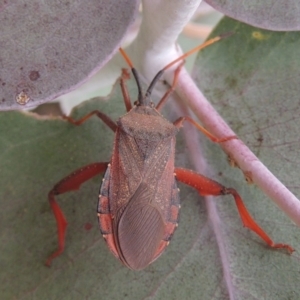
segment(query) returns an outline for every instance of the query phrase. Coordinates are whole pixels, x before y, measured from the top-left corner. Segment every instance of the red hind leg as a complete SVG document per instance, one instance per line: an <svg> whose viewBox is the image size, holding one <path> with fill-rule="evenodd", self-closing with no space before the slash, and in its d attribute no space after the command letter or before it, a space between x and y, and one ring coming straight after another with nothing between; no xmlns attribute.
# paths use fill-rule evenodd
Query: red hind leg
<svg viewBox="0 0 300 300"><path fill-rule="evenodd" d="M58 236L58 249L52 254L47 258L46 265L50 266L53 259L58 256L64 251L65 243L65 238L67 223L66 219L61 209L55 200L55 196L74 190L78 190L81 184L95 176L105 171L107 167L108 163L93 163L77 170L57 183L49 193L48 198L49 201L56 220Z"/></svg>
<svg viewBox="0 0 300 300"><path fill-rule="evenodd" d="M286 249L291 254L294 250L290 245L278 243L274 243L273 241L265 232L255 221L250 215L241 198L237 191L231 188L227 188L223 186L217 182L202 175L193 171L185 169L180 168L176 168L175 171L177 179L182 182L196 189L201 196L209 195L216 196L230 194L234 197L236 205L244 226L255 232L258 235L272 248L282 248Z"/></svg>

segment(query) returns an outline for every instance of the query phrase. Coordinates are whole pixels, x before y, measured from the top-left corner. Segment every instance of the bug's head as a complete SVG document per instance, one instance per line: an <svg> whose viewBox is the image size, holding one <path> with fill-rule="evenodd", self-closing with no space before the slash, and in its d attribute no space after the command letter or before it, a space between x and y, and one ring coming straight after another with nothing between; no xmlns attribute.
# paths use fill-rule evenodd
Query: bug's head
<svg viewBox="0 0 300 300"><path fill-rule="evenodd" d="M153 79L148 88L145 94L143 94L143 93L139 77L137 70L133 67L133 65L131 61L125 52L122 48L119 48L120 52L130 67L138 88L138 98L136 102L135 101L135 105L146 106L151 105L151 102L150 97L152 92L155 85L161 77L164 71L164 70L159 71Z"/></svg>
<svg viewBox="0 0 300 300"><path fill-rule="evenodd" d="M176 59L172 61L168 64L156 74L149 86L145 94L143 94L138 74L131 61L125 52L122 48L119 48L120 52L130 67L136 81L138 89L138 100L134 103L137 105L143 106L147 106L151 105L150 97L152 92L155 85L159 80L165 71L179 62L183 62L186 57L195 52L201 50L206 47L222 39L232 35L233 33L234 32L230 32L215 37L194 48L191 50L180 56Z"/></svg>
<svg viewBox="0 0 300 300"><path fill-rule="evenodd" d="M155 85L161 77L163 73L163 70L159 71L153 79L150 84L145 94L144 95L141 86L139 77L137 72L135 68L132 68L131 70L134 76L135 80L137 84L138 90L138 99L135 103L136 105L140 105L147 106L151 104L151 98L150 100L151 94Z"/></svg>

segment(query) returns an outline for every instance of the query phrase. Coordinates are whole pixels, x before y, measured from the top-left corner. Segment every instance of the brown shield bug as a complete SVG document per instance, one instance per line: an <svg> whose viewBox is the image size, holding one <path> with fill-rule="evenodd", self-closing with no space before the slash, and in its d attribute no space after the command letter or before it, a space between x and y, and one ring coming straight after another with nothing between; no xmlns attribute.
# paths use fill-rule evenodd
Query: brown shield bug
<svg viewBox="0 0 300 300"><path fill-rule="evenodd" d="M73 124L80 125L95 114L109 127L115 132L114 146L110 163L99 162L81 168L71 174L55 185L48 195L50 204L56 219L58 234L58 249L46 260L46 265L50 266L53 259L58 256L64 251L67 222L62 211L55 200L55 196L73 190L79 189L81 184L98 174L106 170L100 191L98 206L98 216L100 229L109 249L124 265L133 270L140 270L146 267L160 256L168 244L178 224L178 219L180 203L176 179L196 189L200 195L220 195L231 194L234 198L244 226L248 227L262 238L272 248L285 248L290 253L294 251L292 247L286 244L276 244L251 217L236 190L225 187L213 180L193 171L174 167L175 143L176 134L185 121L189 122L213 141L217 143L226 142L237 137L227 137L219 139L213 136L190 117L181 117L172 123L165 119L159 112L175 86L181 66L176 69L172 86L165 94L156 106L149 99L154 86L166 69L183 59L193 51L197 51L215 42L222 37L217 37L197 47L169 64L155 76L145 94L143 94L137 72L133 67L131 62L122 49L121 53L129 65L137 83L139 97L132 108L125 83L128 74L124 69L120 82L127 113L118 119L117 124L100 111L94 111L77 121L69 117L64 118Z"/></svg>

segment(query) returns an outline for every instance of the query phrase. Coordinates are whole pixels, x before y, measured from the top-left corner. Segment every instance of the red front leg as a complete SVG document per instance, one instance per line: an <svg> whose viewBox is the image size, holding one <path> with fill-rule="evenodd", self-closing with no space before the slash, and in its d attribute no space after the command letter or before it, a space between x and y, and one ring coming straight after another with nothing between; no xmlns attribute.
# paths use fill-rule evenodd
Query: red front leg
<svg viewBox="0 0 300 300"><path fill-rule="evenodd" d="M81 184L95 176L105 171L107 167L108 163L93 163L77 170L57 183L49 193L48 198L49 201L56 220L58 236L58 249L52 254L47 258L46 265L50 266L53 259L58 256L64 251L65 243L65 238L67 223L66 219L61 209L55 200L55 196L74 190L78 190Z"/></svg>
<svg viewBox="0 0 300 300"><path fill-rule="evenodd" d="M176 168L175 171L177 179L178 180L194 188L203 196L207 195L216 196L230 194L234 197L238 211L242 220L244 226L255 232L257 234L272 248L285 248L291 254L294 250L290 245L278 243L274 243L273 241L255 221L251 216L248 211L244 204L242 199L235 189L231 188L227 188L223 186L217 182L202 175L193 171L185 169L180 168Z"/></svg>

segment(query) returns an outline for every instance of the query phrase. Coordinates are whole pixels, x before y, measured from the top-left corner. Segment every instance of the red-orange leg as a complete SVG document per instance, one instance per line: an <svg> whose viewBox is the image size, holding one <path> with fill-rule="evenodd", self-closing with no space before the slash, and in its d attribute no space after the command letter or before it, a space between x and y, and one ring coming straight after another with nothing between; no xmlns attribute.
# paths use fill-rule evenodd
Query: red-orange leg
<svg viewBox="0 0 300 300"><path fill-rule="evenodd" d="M95 115L99 118L111 129L115 132L117 128L116 124L110 117L98 110L94 110L88 114L78 120L75 120L71 117L63 115L63 118L69 122L70 123L77 126L81 125L93 116ZM120 84L124 101L124 102L127 112L131 110L132 107L128 91L126 85L125 80L129 80L130 76L127 70L128 69L122 69L122 74L120 80Z"/></svg>
<svg viewBox="0 0 300 300"><path fill-rule="evenodd" d="M176 69L174 73L174 76L172 84L168 90L166 92L159 102L156 107L156 108L159 112L163 106L168 99L170 95L174 90L177 84L178 79L180 71L185 62L183 60L181 63Z"/></svg>
<svg viewBox="0 0 300 300"><path fill-rule="evenodd" d="M117 128L117 126L115 122L109 117L105 114L100 111L96 110L95 110L78 120L74 120L74 119L68 116L63 115L63 118L67 120L70 123L74 125L78 126L82 124L86 121L91 117L95 115L99 118L110 128L115 132Z"/></svg>
<svg viewBox="0 0 300 300"><path fill-rule="evenodd" d="M65 237L66 233L67 223L66 219L61 209L56 201L55 196L74 190L78 190L83 183L95 176L105 171L107 167L108 163L93 163L77 170L57 183L49 193L48 198L49 201L56 220L58 237L58 249L52 254L47 258L46 265L50 266L53 259L60 255L64 251L65 243Z"/></svg>
<svg viewBox="0 0 300 300"><path fill-rule="evenodd" d="M124 102L126 109L127 113L128 112L132 109L132 106L130 98L126 84L126 80L130 79L130 76L127 69L122 69L122 74L120 80L120 84L122 92Z"/></svg>
<svg viewBox="0 0 300 300"><path fill-rule="evenodd" d="M241 198L237 191L231 188L227 188L223 186L217 182L202 175L193 171L185 169L180 168L176 168L175 171L177 179L178 180L196 189L200 195L204 196L207 195L215 196L231 194L234 197L237 208L244 226L255 232L258 235L272 248L284 248L291 254L294 250L290 245L279 243L275 243L255 221L250 215Z"/></svg>
<svg viewBox="0 0 300 300"><path fill-rule="evenodd" d="M223 138L218 138L213 135L207 130L206 129L191 118L188 116L184 116L186 117L182 117L178 118L173 124L175 124L173 125L179 128L183 126L183 122L186 121L190 122L193 126L194 126L200 131L207 137L212 141L216 143L222 143L233 139L237 139L237 136L231 136Z"/></svg>

